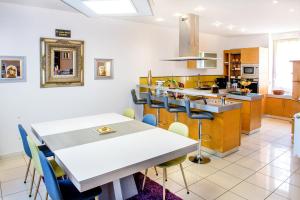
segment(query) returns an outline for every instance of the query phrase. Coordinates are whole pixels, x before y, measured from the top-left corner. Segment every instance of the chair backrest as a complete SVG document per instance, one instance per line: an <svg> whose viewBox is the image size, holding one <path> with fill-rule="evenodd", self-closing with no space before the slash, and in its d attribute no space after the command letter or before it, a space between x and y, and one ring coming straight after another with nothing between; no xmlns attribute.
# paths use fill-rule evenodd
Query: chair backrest
<svg viewBox="0 0 300 200"><path fill-rule="evenodd" d="M135 111L131 108L126 108L123 113L124 116L134 119L135 117Z"/></svg>
<svg viewBox="0 0 300 200"><path fill-rule="evenodd" d="M18 124L18 127L22 142L24 151L29 158L32 158L31 152L27 139L27 134L25 130L21 124Z"/></svg>
<svg viewBox="0 0 300 200"><path fill-rule="evenodd" d="M168 96L164 96L163 98L164 104L165 109L169 110L170 109L169 102L169 98L168 100L169 97Z"/></svg>
<svg viewBox="0 0 300 200"><path fill-rule="evenodd" d="M43 171L44 177L44 182L48 193L52 200L63 200L63 198L57 181L56 177L52 168L44 154L40 151L38 155L41 162L41 166Z"/></svg>
<svg viewBox="0 0 300 200"><path fill-rule="evenodd" d="M186 112L189 118L191 115L192 115L190 105L190 100L189 99L185 99L185 102Z"/></svg>
<svg viewBox="0 0 300 200"><path fill-rule="evenodd" d="M152 95L150 91L148 91L147 94L147 99L146 97L147 103L149 106L150 108L152 106L152 102L151 97Z"/></svg>
<svg viewBox="0 0 300 200"><path fill-rule="evenodd" d="M43 176L43 173L40 160L39 157L39 149L36 144L30 136L27 136L28 143L31 151L32 156L32 160L35 168L39 175Z"/></svg>
<svg viewBox="0 0 300 200"><path fill-rule="evenodd" d="M131 91L132 98L134 103L136 104L138 100L136 95L136 91L137 90L133 89Z"/></svg>
<svg viewBox="0 0 300 200"><path fill-rule="evenodd" d="M171 124L168 129L170 131L186 137L190 136L189 135L189 131L188 127L184 124L179 122L175 122Z"/></svg>
<svg viewBox="0 0 300 200"><path fill-rule="evenodd" d="M155 116L151 114L148 114L144 116L142 122L146 123L153 126L157 126L157 121Z"/></svg>

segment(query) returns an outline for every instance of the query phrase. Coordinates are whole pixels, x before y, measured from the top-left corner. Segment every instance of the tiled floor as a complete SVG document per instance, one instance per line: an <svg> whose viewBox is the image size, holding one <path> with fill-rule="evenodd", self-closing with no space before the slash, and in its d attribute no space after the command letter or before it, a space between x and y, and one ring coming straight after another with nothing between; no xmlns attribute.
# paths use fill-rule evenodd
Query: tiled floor
<svg viewBox="0 0 300 200"><path fill-rule="evenodd" d="M185 172L191 193L186 195L183 181L179 167L174 167L168 170L168 175L167 188L181 197L186 200L201 200L205 199L232 200L245 200L243 199L256 200L264 199L271 200L300 200L300 158L293 157L290 136L290 126L289 122L269 118L265 118L260 132L249 136L245 135L242 136L242 145L239 151L223 159L210 155L211 159L211 163L204 165L197 165L185 160L184 164ZM26 168L26 159L21 156L16 156L11 158L0 160L0 200L14 199L15 200L24 200L28 199L28 191L29 183L24 184L23 179ZM153 167L149 171L149 177L161 184L162 180L162 170L158 168L159 176L156 176ZM43 185L38 198L39 199L45 199L45 189Z"/></svg>

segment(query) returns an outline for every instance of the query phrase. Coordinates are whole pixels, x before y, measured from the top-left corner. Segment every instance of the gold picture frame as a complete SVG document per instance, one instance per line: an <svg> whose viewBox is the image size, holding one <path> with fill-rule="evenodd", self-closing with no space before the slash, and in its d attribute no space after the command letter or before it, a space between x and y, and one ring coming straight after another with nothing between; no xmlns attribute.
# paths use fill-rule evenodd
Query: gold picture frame
<svg viewBox="0 0 300 200"><path fill-rule="evenodd" d="M76 40L50 39L52 38L40 38L41 48L41 82L40 84L41 88L58 87L84 86L84 41Z"/></svg>

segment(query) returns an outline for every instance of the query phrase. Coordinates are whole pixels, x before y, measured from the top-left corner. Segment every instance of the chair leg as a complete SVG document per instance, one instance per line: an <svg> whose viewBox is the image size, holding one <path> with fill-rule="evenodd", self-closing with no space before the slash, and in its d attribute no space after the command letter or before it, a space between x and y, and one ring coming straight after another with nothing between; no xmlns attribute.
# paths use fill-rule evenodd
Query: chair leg
<svg viewBox="0 0 300 200"><path fill-rule="evenodd" d="M183 178L184 182L187 192L188 195L189 193L189 191L186 179L183 168L182 164L180 164L180 167Z"/></svg>
<svg viewBox="0 0 300 200"><path fill-rule="evenodd" d="M39 176L38 183L36 187L35 195L34 196L34 200L36 200L39 189L39 187L41 182L42 176Z"/></svg>
<svg viewBox="0 0 300 200"><path fill-rule="evenodd" d="M46 192L46 195L45 200L48 200L48 192Z"/></svg>
<svg viewBox="0 0 300 200"><path fill-rule="evenodd" d="M165 168L166 173L165 175L165 179L166 183L168 179L167 176L168 178L167 172L167 168Z"/></svg>
<svg viewBox="0 0 300 200"><path fill-rule="evenodd" d="M142 190L143 192L144 188L147 176L148 170L147 168L145 171L145 173L142 186Z"/></svg>
<svg viewBox="0 0 300 200"><path fill-rule="evenodd" d="M165 200L166 192L165 183L166 177L167 171L166 173L166 168L163 168L163 200Z"/></svg>
<svg viewBox="0 0 300 200"><path fill-rule="evenodd" d="M176 112L175 115L175 120L174 118L175 122L178 122L178 112Z"/></svg>
<svg viewBox="0 0 300 200"><path fill-rule="evenodd" d="M32 195L32 191L34 182L35 173L36 169L34 167L32 178L30 189L29 197L33 196Z"/></svg>
<svg viewBox="0 0 300 200"><path fill-rule="evenodd" d="M26 172L25 177L24 183L28 182L27 181L28 174L30 169L31 162L31 158L30 157L29 161Z"/></svg>
<svg viewBox="0 0 300 200"><path fill-rule="evenodd" d="M158 176L158 172L156 166L154 166L155 171L156 175L157 176Z"/></svg>
<svg viewBox="0 0 300 200"><path fill-rule="evenodd" d="M159 126L160 120L160 109L158 107L157 112L157 126Z"/></svg>

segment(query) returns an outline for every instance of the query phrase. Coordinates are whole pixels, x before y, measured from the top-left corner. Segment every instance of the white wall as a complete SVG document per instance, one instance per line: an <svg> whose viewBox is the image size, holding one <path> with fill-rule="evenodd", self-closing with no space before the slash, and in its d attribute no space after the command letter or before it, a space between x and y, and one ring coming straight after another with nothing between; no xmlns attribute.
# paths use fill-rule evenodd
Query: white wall
<svg viewBox="0 0 300 200"><path fill-rule="evenodd" d="M267 34L258 34L256 35L251 35L241 36L229 37L227 38L225 46L226 46L226 49L242 48L253 47L266 47L266 49L269 45L269 35Z"/></svg>

